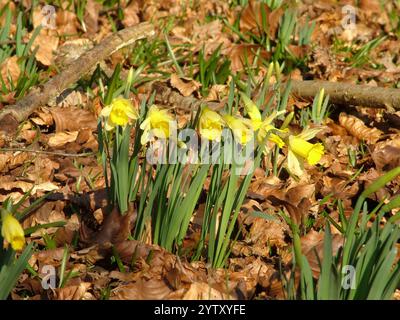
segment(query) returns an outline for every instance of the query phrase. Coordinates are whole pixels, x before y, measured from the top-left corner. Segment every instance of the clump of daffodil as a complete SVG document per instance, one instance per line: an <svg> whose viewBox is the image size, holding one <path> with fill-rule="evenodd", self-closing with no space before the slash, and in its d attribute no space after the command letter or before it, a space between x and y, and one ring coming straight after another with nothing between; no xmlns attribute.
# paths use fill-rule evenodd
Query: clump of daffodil
<svg viewBox="0 0 400 320"><path fill-rule="evenodd" d="M12 216L13 215L5 210L2 213L2 224L1 233L3 238L9 243L10 243L12 248L17 251L22 250L23 246L24 248L25 240L24 231L21 225L16 218Z"/></svg>
<svg viewBox="0 0 400 320"><path fill-rule="evenodd" d="M274 119L285 112L284 110L279 112L275 111L269 116L262 120L262 116L258 108L254 102L242 92L241 96L245 106L246 111L250 118L254 131L258 131L257 136L257 140L259 144L263 143L267 139L272 142L276 144L281 148L285 145L284 141L276 134L273 131L286 133L288 130L281 130L276 128L271 124Z"/></svg>
<svg viewBox="0 0 400 320"><path fill-rule="evenodd" d="M136 110L133 106L130 100L120 97L113 99L110 105L106 106L101 112L100 115L106 118L105 127L107 131L113 130L117 125L123 127L124 127L128 124L130 120L137 120L139 116Z"/></svg>
<svg viewBox="0 0 400 320"><path fill-rule="evenodd" d="M293 135L288 137L288 163L287 165L290 172L297 176L301 176L304 172L304 160L310 165L316 165L320 160L324 153L324 147L321 143L317 143L313 144L307 141L314 137L322 129L316 128L312 129L307 127L301 133L297 135Z"/></svg>
<svg viewBox="0 0 400 320"><path fill-rule="evenodd" d="M233 116L227 114L223 116L223 118L227 125L232 131L236 141L243 145L245 145L253 138L254 134L253 125L252 127L251 120Z"/></svg>
<svg viewBox="0 0 400 320"><path fill-rule="evenodd" d="M151 134L156 137L165 139L169 138L170 134L170 128L173 128L175 125L175 121L172 115L166 110L159 109L156 105L152 105L149 110L146 119L141 123L140 128L144 131L141 137L141 141L142 145L143 145L150 141Z"/></svg>
<svg viewBox="0 0 400 320"><path fill-rule="evenodd" d="M207 107L204 107L201 113L199 121L199 130L201 136L208 140L215 141L220 141L221 139L222 133L225 123L223 119L217 112L213 111Z"/></svg>

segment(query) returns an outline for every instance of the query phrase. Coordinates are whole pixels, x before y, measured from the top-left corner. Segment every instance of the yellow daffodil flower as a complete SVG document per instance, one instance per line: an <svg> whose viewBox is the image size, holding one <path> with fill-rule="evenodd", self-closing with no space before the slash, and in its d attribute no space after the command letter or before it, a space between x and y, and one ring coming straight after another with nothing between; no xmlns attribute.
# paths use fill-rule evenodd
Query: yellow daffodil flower
<svg viewBox="0 0 400 320"><path fill-rule="evenodd" d="M247 112L252 122L253 127L255 131L259 129L262 125L262 123L263 123L261 114L258 108L254 102L246 95L242 93L241 92L241 96L243 101L245 105L246 112Z"/></svg>
<svg viewBox="0 0 400 320"><path fill-rule="evenodd" d="M3 212L2 217L2 224L1 233L4 239L9 243L10 243L12 248L17 251L22 250L23 246L24 248L25 240L24 231L21 225L16 218L15 218L8 212Z"/></svg>
<svg viewBox="0 0 400 320"><path fill-rule="evenodd" d="M222 131L225 124L223 119L217 112L213 111L207 107L204 107L201 113L199 121L199 127L200 135L206 139L213 141L221 141Z"/></svg>
<svg viewBox="0 0 400 320"><path fill-rule="evenodd" d="M141 137L141 141L142 145L143 145L150 141L150 137L151 133L154 137L166 139L170 137L170 128L176 127L175 120L171 114L166 110L159 109L156 105L152 105L149 110L146 119L141 123L140 128L144 131Z"/></svg>
<svg viewBox="0 0 400 320"><path fill-rule="evenodd" d="M108 131L112 130L118 125L122 127L126 126L130 120L137 120L139 116L136 110L133 106L131 102L127 99L120 97L113 100L109 106L107 106L101 111L100 115L107 119L105 123L105 129Z"/></svg>
<svg viewBox="0 0 400 320"><path fill-rule="evenodd" d="M288 141L288 145L289 149L288 154L288 168L291 172L297 176L301 176L304 172L304 160L310 165L316 165L321 159L324 153L324 147L321 143L317 143L313 144L307 141L314 137L320 130L319 128L311 129L306 127L301 134L294 136L289 136Z"/></svg>
<svg viewBox="0 0 400 320"><path fill-rule="evenodd" d="M257 140L260 144L264 142L266 138L270 141L276 144L281 148L284 146L284 141L276 134L270 131L278 131L284 133L288 130L280 130L271 125L272 121L278 116L286 112L284 110L279 112L275 111L269 116L262 121L262 116L258 108L254 102L248 97L245 94L241 93L241 96L245 106L245 108L251 120L254 131L258 131Z"/></svg>
<svg viewBox="0 0 400 320"><path fill-rule="evenodd" d="M224 115L223 118L225 121L227 125L232 131L237 142L238 141L240 144L245 145L253 138L254 134L253 128L250 120L248 119L240 118L229 115Z"/></svg>

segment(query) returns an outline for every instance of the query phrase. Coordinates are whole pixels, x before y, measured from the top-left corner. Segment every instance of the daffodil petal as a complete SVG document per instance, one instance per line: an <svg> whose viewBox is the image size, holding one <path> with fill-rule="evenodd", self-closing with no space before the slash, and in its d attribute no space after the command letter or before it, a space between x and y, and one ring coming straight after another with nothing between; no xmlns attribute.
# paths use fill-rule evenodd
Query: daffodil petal
<svg viewBox="0 0 400 320"><path fill-rule="evenodd" d="M306 129L305 127L301 133L297 135L297 137L303 139L307 141L315 137L317 133L321 131L323 129L321 128L312 128L306 127Z"/></svg>
<svg viewBox="0 0 400 320"><path fill-rule="evenodd" d="M256 124L259 122L261 122L261 114L258 107L257 106L248 96L243 93L241 93L241 97L244 103L246 111L253 122Z"/></svg>
<svg viewBox="0 0 400 320"><path fill-rule="evenodd" d="M299 177L304 173L303 160L295 155L290 149L288 152L288 157L287 166L289 171L293 174Z"/></svg>
<svg viewBox="0 0 400 320"><path fill-rule="evenodd" d="M112 108L112 106L110 105L105 107L101 110L100 115L100 116L104 117L108 117L110 115Z"/></svg>
<svg viewBox="0 0 400 320"><path fill-rule="evenodd" d="M2 214L2 224L1 233L3 237L6 241L10 243L12 248L17 251L22 250L25 243L24 231L21 225L18 220L9 213Z"/></svg>

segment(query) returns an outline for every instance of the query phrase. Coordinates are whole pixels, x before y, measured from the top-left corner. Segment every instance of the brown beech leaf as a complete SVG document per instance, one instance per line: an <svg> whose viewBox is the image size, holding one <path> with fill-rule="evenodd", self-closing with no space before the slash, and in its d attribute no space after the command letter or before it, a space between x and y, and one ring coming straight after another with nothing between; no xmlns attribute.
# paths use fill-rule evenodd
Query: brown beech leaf
<svg viewBox="0 0 400 320"><path fill-rule="evenodd" d="M35 56L37 60L41 63L46 66L50 66L53 62L53 56L54 52L57 48L59 43L59 37L51 33L48 33L44 30L42 30L39 35L35 39L32 48L38 47L38 49Z"/></svg>
<svg viewBox="0 0 400 320"><path fill-rule="evenodd" d="M348 115L342 112L339 116L340 125L344 127L351 135L361 140L365 140L367 143L372 144L376 143L380 138L383 132L376 128L370 128L365 125L363 121L358 118L354 116Z"/></svg>
<svg viewBox="0 0 400 320"><path fill-rule="evenodd" d="M47 143L50 147L54 148L58 148L63 146L70 142L74 142L76 139L78 135L78 131L74 131L72 132L58 132L54 134L50 135L50 136Z"/></svg>
<svg viewBox="0 0 400 320"><path fill-rule="evenodd" d="M163 299L173 291L163 280L154 278L147 280L142 278L135 282L127 284L121 285L116 288L112 290L110 298L112 300L159 300Z"/></svg>
<svg viewBox="0 0 400 320"><path fill-rule="evenodd" d="M392 140L383 141L376 144L372 153L372 158L378 170L383 170L387 171L392 169L400 165L400 137Z"/></svg>
<svg viewBox="0 0 400 320"><path fill-rule="evenodd" d="M54 120L56 128L56 132L69 131L78 131L85 128L88 128L92 130L96 130L97 126L97 121L94 115L91 111L74 107L68 107L64 108L53 108L49 110Z"/></svg>
<svg viewBox="0 0 400 320"><path fill-rule="evenodd" d="M49 126L53 125L54 121L53 117L48 108L41 108L35 112L35 117L30 118L31 121L38 125L43 126Z"/></svg>
<svg viewBox="0 0 400 320"><path fill-rule="evenodd" d="M58 300L84 300L88 299L88 300L93 297L91 294L87 295L89 289L91 288L92 284L88 282L82 282L78 285L73 285L62 288L59 288L55 289L55 299Z"/></svg>
<svg viewBox="0 0 400 320"><path fill-rule="evenodd" d="M224 300L229 299L227 300L232 300L235 298L227 293L219 291L218 290L213 288L207 283L200 282L196 282L196 283L191 284L188 290L182 298L184 300Z"/></svg>
<svg viewBox="0 0 400 320"><path fill-rule="evenodd" d="M303 198L306 198L311 199L313 195L315 192L315 184L301 184L289 189L288 189L285 195L286 200L290 202L292 204L297 206Z"/></svg>
<svg viewBox="0 0 400 320"><path fill-rule="evenodd" d="M95 33L98 31L99 27L99 14L101 7L100 3L99 3L94 0L88 0L86 4L85 10L84 21L86 27L86 31L89 33ZM124 9L124 11L124 17L126 14Z"/></svg>
<svg viewBox="0 0 400 320"><path fill-rule="evenodd" d="M260 30L268 34L271 39L275 39L276 31L279 25L280 19L284 12L285 11L281 8L271 11L266 4L259 1L255 1L251 0L246 7L242 13L240 19L240 30L243 32L251 32L255 34L260 34ZM267 25L263 26L263 9L266 17L266 24Z"/></svg>
<svg viewBox="0 0 400 320"><path fill-rule="evenodd" d="M10 88L10 82L14 85L16 85L16 83L19 77L21 72L19 66L17 62L19 57L15 56L11 56L11 57L6 58L4 62L0 65L0 72L1 76L4 81L7 88Z"/></svg>
<svg viewBox="0 0 400 320"><path fill-rule="evenodd" d="M115 248L120 256L121 260L126 263L131 263L134 256L138 260L146 260L148 264L154 267L152 268L161 266L166 269L170 269L174 265L176 261L176 257L170 253L159 247L154 245L148 245L135 240L125 240L127 241L122 241L115 244ZM149 256L151 258L149 261Z"/></svg>
<svg viewBox="0 0 400 320"><path fill-rule="evenodd" d="M280 249L287 246L285 239L285 234L287 231L287 225L281 222L278 218L270 221L263 218L256 218L253 222L250 229L248 236L246 238L246 242L252 243L250 248L252 253L259 256L268 257L270 252L267 248L276 247Z"/></svg>
<svg viewBox="0 0 400 320"><path fill-rule="evenodd" d="M56 18L55 20L56 24L57 33L60 35L71 35L79 33L77 27L78 29L79 24L75 13L69 10L62 9L57 11Z"/></svg>
<svg viewBox="0 0 400 320"><path fill-rule="evenodd" d="M34 256L38 262L44 265L49 264L56 266L60 264L64 254L64 248L60 248L44 250L34 254Z"/></svg>
<svg viewBox="0 0 400 320"><path fill-rule="evenodd" d="M96 233L92 241L94 243L100 244L109 243L115 244L123 241L127 239L131 232L132 226L136 219L136 212L131 205L128 212L123 215L116 209L112 210L105 218L102 226L98 233Z"/></svg>
<svg viewBox="0 0 400 320"><path fill-rule="evenodd" d="M308 260L313 273L313 277L317 278L320 272L319 261L323 261L324 240L325 232L317 232L312 229L309 233L301 238L301 243L302 251ZM333 234L332 237L332 249L333 257L337 253L339 249L343 244L343 237L339 234Z"/></svg>
<svg viewBox="0 0 400 320"><path fill-rule="evenodd" d="M231 62L231 68L233 72L237 72L243 70L246 63L250 65L252 64L256 55L259 49L259 56L263 58L258 60L260 64L262 59L269 60L271 54L264 49L259 45L251 44L236 44L238 45L233 45L228 53L228 57L230 58Z"/></svg>
<svg viewBox="0 0 400 320"><path fill-rule="evenodd" d="M190 96L190 95L201 87L201 84L193 79L183 78L178 77L176 74L171 74L171 85L179 91L182 95L186 97Z"/></svg>
<svg viewBox="0 0 400 320"><path fill-rule="evenodd" d="M139 15L140 11L140 5L138 1L132 1L128 6L124 8L124 18L122 22L125 27L130 27L135 25L139 23L140 21Z"/></svg>

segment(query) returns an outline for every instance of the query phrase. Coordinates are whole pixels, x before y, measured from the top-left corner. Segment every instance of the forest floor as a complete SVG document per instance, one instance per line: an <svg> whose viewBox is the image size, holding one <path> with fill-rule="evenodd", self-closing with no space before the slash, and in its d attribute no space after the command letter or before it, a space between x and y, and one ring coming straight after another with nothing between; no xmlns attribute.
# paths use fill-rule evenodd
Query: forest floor
<svg viewBox="0 0 400 320"><path fill-rule="evenodd" d="M0 139L0 203L21 202L18 210L26 213L21 221L28 243L35 242L34 252L10 295L13 299L290 299L289 277L299 283L300 272L293 268L293 230L285 217L289 217L298 225L302 252L307 258L315 278L319 275L319 263L315 252L322 253L328 220L335 254L343 242L342 218L350 217L361 194L375 180L400 165L400 111L329 103L325 111L303 97L268 90L276 83L287 84L289 80L318 80L392 88L400 87L400 7L397 1L359 0L284 1L279 7L280 1L233 1L215 0L182 1L178 0L105 1L12 1L0 0L0 110L14 104L28 93L30 89L44 84L83 52L119 30L147 21L155 24L155 34L113 53L60 96L37 109L12 132L6 131ZM123 93L130 69L134 71L127 97L137 106L151 97L155 87L160 88L153 97L157 105L173 114L180 129L191 120L200 104L207 104L219 113L229 105L244 114L239 92L245 92L263 110L287 110L273 121L278 129L287 116L291 116L290 131L297 134L307 127L318 127L319 131L311 142L324 144L324 154L316 165L305 164L301 176L292 174L288 168L288 149L284 147L262 157L260 166L254 172L236 223L229 256L224 267L213 268L204 252L194 261L192 257L199 240L211 177L207 177L191 219L189 230L179 250L169 251L153 243L151 227L137 240L134 235L138 200L126 215L107 211L106 181L98 151L98 119L107 99L107 90ZM400 177L368 196L367 203L370 210L391 200L400 193ZM51 266L57 274L55 288L46 290L42 280ZM383 218L382 225L399 212L398 208L390 208Z"/></svg>

